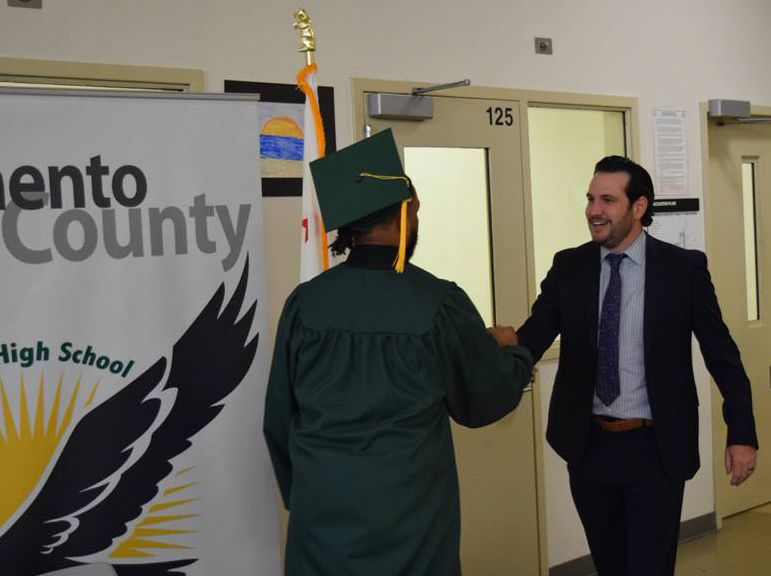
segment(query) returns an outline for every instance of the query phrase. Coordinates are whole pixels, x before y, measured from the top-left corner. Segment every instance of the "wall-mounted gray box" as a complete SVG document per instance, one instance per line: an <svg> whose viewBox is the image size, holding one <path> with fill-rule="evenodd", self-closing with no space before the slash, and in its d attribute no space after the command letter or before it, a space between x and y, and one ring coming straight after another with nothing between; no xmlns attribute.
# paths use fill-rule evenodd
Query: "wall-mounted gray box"
<svg viewBox="0 0 771 576"><path fill-rule="evenodd" d="M433 98L422 96L412 96L404 94L376 93L368 93L367 98L368 115L373 118L384 119L414 120L418 121L433 118Z"/></svg>
<svg viewBox="0 0 771 576"><path fill-rule="evenodd" d="M31 8L42 9L42 0L8 0L8 7L18 7Z"/></svg>
<svg viewBox="0 0 771 576"><path fill-rule="evenodd" d="M720 117L747 118L751 116L751 102L745 101L722 99L710 99L708 102L708 113L710 117Z"/></svg>
<svg viewBox="0 0 771 576"><path fill-rule="evenodd" d="M553 55L553 43L551 38L541 37L535 37L535 50L536 54L547 55Z"/></svg>

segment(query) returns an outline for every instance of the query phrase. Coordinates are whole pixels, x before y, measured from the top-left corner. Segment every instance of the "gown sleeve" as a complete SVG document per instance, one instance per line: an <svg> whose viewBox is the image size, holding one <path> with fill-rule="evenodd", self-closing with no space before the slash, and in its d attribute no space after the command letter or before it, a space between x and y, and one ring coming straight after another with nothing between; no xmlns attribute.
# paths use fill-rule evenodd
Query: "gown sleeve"
<svg viewBox="0 0 771 576"><path fill-rule="evenodd" d="M487 332L483 321L470 299L462 289L454 284L439 307L435 323L435 335L438 351L449 371L449 377L446 402L450 416L459 424L469 427L480 427L495 422L509 413L517 406L530 379L533 362L528 350L520 346L499 347L495 339Z"/></svg>
<svg viewBox="0 0 771 576"><path fill-rule="evenodd" d="M263 429L269 453L285 508L289 511L292 479L292 466L289 451L289 440L292 420L297 411L297 407L292 385L294 364L292 349L293 336L299 324L299 315L296 290L288 297L281 315L278 326L270 374L267 387Z"/></svg>

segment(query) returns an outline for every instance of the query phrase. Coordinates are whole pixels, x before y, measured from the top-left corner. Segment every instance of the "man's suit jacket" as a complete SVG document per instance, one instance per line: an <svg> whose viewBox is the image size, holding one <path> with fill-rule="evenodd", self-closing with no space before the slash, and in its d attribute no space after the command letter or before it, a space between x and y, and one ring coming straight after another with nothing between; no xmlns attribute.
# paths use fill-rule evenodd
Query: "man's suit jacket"
<svg viewBox="0 0 771 576"><path fill-rule="evenodd" d="M692 366L692 332L697 338L706 364L724 399L723 414L728 427L728 444L757 445L749 381L741 363L739 352L722 318L704 253L683 249L648 236L646 243L646 259L643 333L646 382L658 445L665 468L671 477L685 480L693 477L699 467L698 440L698 401ZM584 453L590 427L596 376L600 265L600 245L591 242L555 254L552 267L541 285L541 293L532 308L532 315L517 332L522 345L529 349L537 362L557 336L561 335L559 364L549 410L547 440L559 455L569 462L579 461Z"/></svg>

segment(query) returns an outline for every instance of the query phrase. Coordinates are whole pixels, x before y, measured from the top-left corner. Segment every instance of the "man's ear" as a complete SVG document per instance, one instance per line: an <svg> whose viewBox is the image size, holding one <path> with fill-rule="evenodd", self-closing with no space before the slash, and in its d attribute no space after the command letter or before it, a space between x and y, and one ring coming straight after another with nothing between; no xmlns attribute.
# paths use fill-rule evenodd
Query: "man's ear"
<svg viewBox="0 0 771 576"><path fill-rule="evenodd" d="M641 220L648 208L649 203L648 198L644 196L640 196L633 204L633 215L636 220Z"/></svg>

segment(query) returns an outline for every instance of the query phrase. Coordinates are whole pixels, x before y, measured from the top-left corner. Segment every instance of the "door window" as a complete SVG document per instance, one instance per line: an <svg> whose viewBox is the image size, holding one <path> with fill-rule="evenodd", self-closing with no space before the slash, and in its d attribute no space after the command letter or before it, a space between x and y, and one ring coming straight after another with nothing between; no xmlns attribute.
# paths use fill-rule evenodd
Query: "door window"
<svg viewBox="0 0 771 576"><path fill-rule="evenodd" d="M486 149L470 148L404 147L405 171L414 182L421 204L418 244L412 262L439 277L452 279L468 294L488 326L493 324L493 286L491 265L487 153Z"/></svg>

